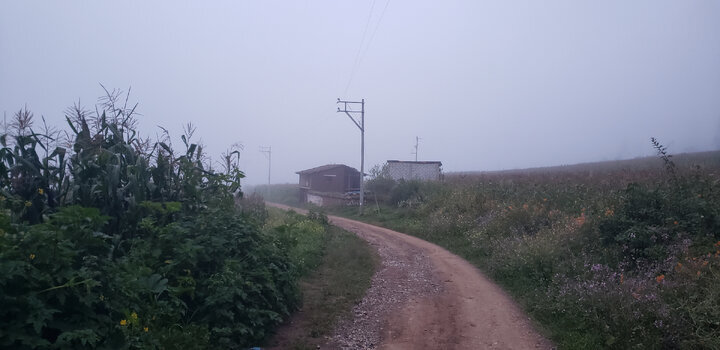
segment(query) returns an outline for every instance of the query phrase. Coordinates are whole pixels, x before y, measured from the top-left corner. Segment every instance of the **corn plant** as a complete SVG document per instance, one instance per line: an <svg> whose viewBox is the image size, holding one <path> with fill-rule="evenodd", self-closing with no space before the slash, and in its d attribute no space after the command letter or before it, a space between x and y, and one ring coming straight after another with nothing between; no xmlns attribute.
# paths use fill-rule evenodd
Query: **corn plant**
<svg viewBox="0 0 720 350"><path fill-rule="evenodd" d="M55 140L50 136L33 132L33 114L25 108L17 112L14 117L13 135L7 132L0 137L0 189L7 200L6 205L18 219L32 223L38 223L43 221L43 215L53 210L64 201L67 192L68 182L66 176L66 149L57 145L52 151L50 142ZM38 151L44 151L44 156L39 155ZM45 143L40 139L45 138Z"/></svg>

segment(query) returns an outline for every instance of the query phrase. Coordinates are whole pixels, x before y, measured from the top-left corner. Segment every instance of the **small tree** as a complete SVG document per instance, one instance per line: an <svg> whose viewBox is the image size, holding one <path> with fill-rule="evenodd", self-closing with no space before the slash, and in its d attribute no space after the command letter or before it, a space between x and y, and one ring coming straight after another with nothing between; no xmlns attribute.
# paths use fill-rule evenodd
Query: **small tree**
<svg viewBox="0 0 720 350"><path fill-rule="evenodd" d="M366 185L368 190L376 196L378 201L386 202L389 200L392 190L397 186L397 182L388 175L387 163L381 167L380 165L375 165L370 171L371 178Z"/></svg>

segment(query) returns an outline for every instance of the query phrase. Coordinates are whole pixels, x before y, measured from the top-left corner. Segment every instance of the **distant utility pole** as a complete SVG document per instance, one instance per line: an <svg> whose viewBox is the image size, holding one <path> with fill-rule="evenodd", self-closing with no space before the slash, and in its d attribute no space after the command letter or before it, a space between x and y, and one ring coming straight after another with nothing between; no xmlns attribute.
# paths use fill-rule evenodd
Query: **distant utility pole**
<svg viewBox="0 0 720 350"><path fill-rule="evenodd" d="M337 104L342 104L343 108L338 107L337 112L344 112L353 122L359 129L361 133L361 158L360 181L360 187L359 210L360 214L364 213L363 212L364 200L364 111L364 98L360 101L344 101L339 98L337 100ZM360 104L361 106L360 111L349 110L347 106L353 104ZM356 120L356 118L352 115L360 113L360 121Z"/></svg>
<svg viewBox="0 0 720 350"><path fill-rule="evenodd" d="M418 152L419 140L422 139L416 136L416 142L415 147L414 145L415 150L412 154L416 155L415 156L415 160L417 163L418 159Z"/></svg>
<svg viewBox="0 0 720 350"><path fill-rule="evenodd" d="M268 195L270 191L271 175L271 155L272 151L271 150L271 146L263 147L265 146L260 146L260 152L265 153L267 158L268 158Z"/></svg>

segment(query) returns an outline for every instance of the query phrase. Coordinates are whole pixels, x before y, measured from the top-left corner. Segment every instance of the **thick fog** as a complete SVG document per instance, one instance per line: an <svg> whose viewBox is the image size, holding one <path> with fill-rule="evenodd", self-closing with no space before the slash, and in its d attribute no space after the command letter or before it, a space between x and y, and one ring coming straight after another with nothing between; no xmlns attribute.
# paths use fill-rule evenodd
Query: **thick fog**
<svg viewBox="0 0 720 350"><path fill-rule="evenodd" d="M653 153L649 138L654 135L673 152L720 149L720 2L707 0L587 1L388 1L325 1L3 1L0 5L0 109L9 118L24 105L56 126L65 126L63 111L78 100L90 110L103 93L100 83L109 88L131 89L130 102L139 102L140 130L153 138L164 125L178 140L184 123L192 122L213 160L234 143L244 144L239 163L247 175L246 185L267 182L268 161L260 146L272 146L272 183L297 182L296 171L334 162L360 168L360 131L345 114L337 113L336 98L366 101L366 169L390 159L414 160L415 137L420 137L418 160L442 160L444 171L497 170L629 158Z"/></svg>

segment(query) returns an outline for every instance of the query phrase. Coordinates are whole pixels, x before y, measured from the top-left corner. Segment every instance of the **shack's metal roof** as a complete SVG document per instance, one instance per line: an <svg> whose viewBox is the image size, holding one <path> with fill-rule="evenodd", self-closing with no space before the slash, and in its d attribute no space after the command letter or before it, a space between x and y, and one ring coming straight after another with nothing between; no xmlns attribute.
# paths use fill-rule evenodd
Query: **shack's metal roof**
<svg viewBox="0 0 720 350"><path fill-rule="evenodd" d="M348 166L343 164L327 164L329 165L324 165L313 168L308 169L296 172L296 174L310 174L324 171L332 169L339 167L344 167L349 168L352 172L356 172L359 173L359 171L354 168Z"/></svg>

